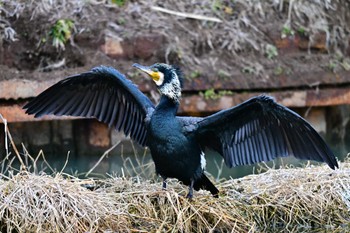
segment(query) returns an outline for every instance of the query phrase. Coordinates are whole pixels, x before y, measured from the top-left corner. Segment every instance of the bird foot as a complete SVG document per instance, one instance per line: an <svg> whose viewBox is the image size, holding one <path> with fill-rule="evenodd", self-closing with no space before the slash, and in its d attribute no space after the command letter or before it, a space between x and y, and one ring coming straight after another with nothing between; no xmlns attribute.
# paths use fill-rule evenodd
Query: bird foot
<svg viewBox="0 0 350 233"><path fill-rule="evenodd" d="M166 182L164 178L162 186L162 190L166 190Z"/></svg>
<svg viewBox="0 0 350 233"><path fill-rule="evenodd" d="M193 196L193 194L192 193L188 193L186 196L186 198L189 198L187 199L192 200Z"/></svg>

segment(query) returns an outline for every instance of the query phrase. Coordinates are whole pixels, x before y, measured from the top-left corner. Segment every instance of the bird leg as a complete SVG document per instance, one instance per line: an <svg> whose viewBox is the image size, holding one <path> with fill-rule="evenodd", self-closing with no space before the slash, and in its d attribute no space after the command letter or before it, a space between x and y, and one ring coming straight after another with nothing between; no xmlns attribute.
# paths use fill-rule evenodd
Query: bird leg
<svg viewBox="0 0 350 233"><path fill-rule="evenodd" d="M193 195L193 189L194 183L194 179L190 179L190 182L189 191L186 197L190 199L192 199Z"/></svg>
<svg viewBox="0 0 350 233"><path fill-rule="evenodd" d="M165 190L166 190L166 185L167 185L166 181L167 177L162 176L163 180L162 189Z"/></svg>

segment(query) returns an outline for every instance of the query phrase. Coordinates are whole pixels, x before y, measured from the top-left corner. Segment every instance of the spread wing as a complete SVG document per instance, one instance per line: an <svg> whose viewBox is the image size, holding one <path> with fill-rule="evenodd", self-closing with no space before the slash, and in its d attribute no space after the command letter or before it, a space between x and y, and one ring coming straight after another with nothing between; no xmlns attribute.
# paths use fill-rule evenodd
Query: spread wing
<svg viewBox="0 0 350 233"><path fill-rule="evenodd" d="M258 96L247 101L233 108L221 111L205 118L197 122L195 129L192 129L200 143L204 146L208 147L220 153L223 157L227 166L231 167L241 165L246 165L264 161L266 162L278 157L282 157L292 155L300 159L314 160L327 163L333 169L338 166L335 156L323 140L310 124L294 112L283 106L276 103L271 97L263 96Z"/></svg>
<svg viewBox="0 0 350 233"><path fill-rule="evenodd" d="M23 107L27 114L35 114L35 117L50 114L61 116L62 115L88 117L94 117L107 124L111 127L115 127L118 131L122 131L140 144L144 146L146 138L146 119L148 119L154 110L154 105L134 84L118 71L111 67L100 66L95 68L88 72L68 77L52 86L36 97Z"/></svg>

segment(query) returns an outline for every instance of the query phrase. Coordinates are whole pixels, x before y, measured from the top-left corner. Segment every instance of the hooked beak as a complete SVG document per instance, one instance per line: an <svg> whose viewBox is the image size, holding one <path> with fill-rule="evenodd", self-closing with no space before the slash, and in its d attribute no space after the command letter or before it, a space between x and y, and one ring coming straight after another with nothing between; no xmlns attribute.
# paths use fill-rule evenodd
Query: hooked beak
<svg viewBox="0 0 350 233"><path fill-rule="evenodd" d="M158 82L160 80L161 76L160 72L158 71L154 71L148 66L144 66L136 63L132 65L134 67L144 72L150 76L155 82Z"/></svg>

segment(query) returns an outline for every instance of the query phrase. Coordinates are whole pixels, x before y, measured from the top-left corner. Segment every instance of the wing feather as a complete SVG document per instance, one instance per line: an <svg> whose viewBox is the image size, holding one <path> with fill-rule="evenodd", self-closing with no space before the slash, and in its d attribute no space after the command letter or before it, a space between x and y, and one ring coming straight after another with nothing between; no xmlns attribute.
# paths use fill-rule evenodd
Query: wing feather
<svg viewBox="0 0 350 233"><path fill-rule="evenodd" d="M55 103L55 99L61 100L61 99L65 98L62 96L57 92L57 93L53 93L52 96L53 98L48 100L48 102L42 102L34 101L37 103L34 103L30 110L31 110L30 114L34 114L35 112L35 117L39 117L45 114L42 113L46 110L44 109L51 107L50 110L55 109L53 108L57 107L57 103Z"/></svg>
<svg viewBox="0 0 350 233"><path fill-rule="evenodd" d="M115 106L116 100L115 92L112 92L111 96L110 97L108 106L106 112L105 122L107 122L108 126L111 127L111 123L110 123L112 119L112 114Z"/></svg>
<svg viewBox="0 0 350 233"><path fill-rule="evenodd" d="M79 101L83 98L82 93L77 93L77 95L73 97L70 101L68 106L67 107L66 114L68 115L72 115L72 114L79 105Z"/></svg>
<svg viewBox="0 0 350 233"><path fill-rule="evenodd" d="M147 132L147 123L146 119L149 119L155 108L153 103L129 80L121 73L113 68L101 66L95 68L88 72L68 77L52 86L43 92L23 107L27 114L35 114L35 117L51 114L56 115L64 115L86 117L94 117L114 128L125 133L140 144L144 146L146 141L145 139Z"/></svg>
<svg viewBox="0 0 350 233"><path fill-rule="evenodd" d="M54 114L59 116L64 114L68 110L71 105L71 104L70 100L75 97L74 93L69 93L58 105L55 109Z"/></svg>
<svg viewBox="0 0 350 233"><path fill-rule="evenodd" d="M287 108L276 103L271 97L265 96L258 96L230 109L224 110L212 115L193 122L192 131L202 147L208 147L215 150L220 153L223 157L227 166L245 165L263 161L267 162L278 157L282 157L292 155L300 159L306 159L325 162L333 169L338 166L335 156L324 141L308 122L294 112Z"/></svg>

